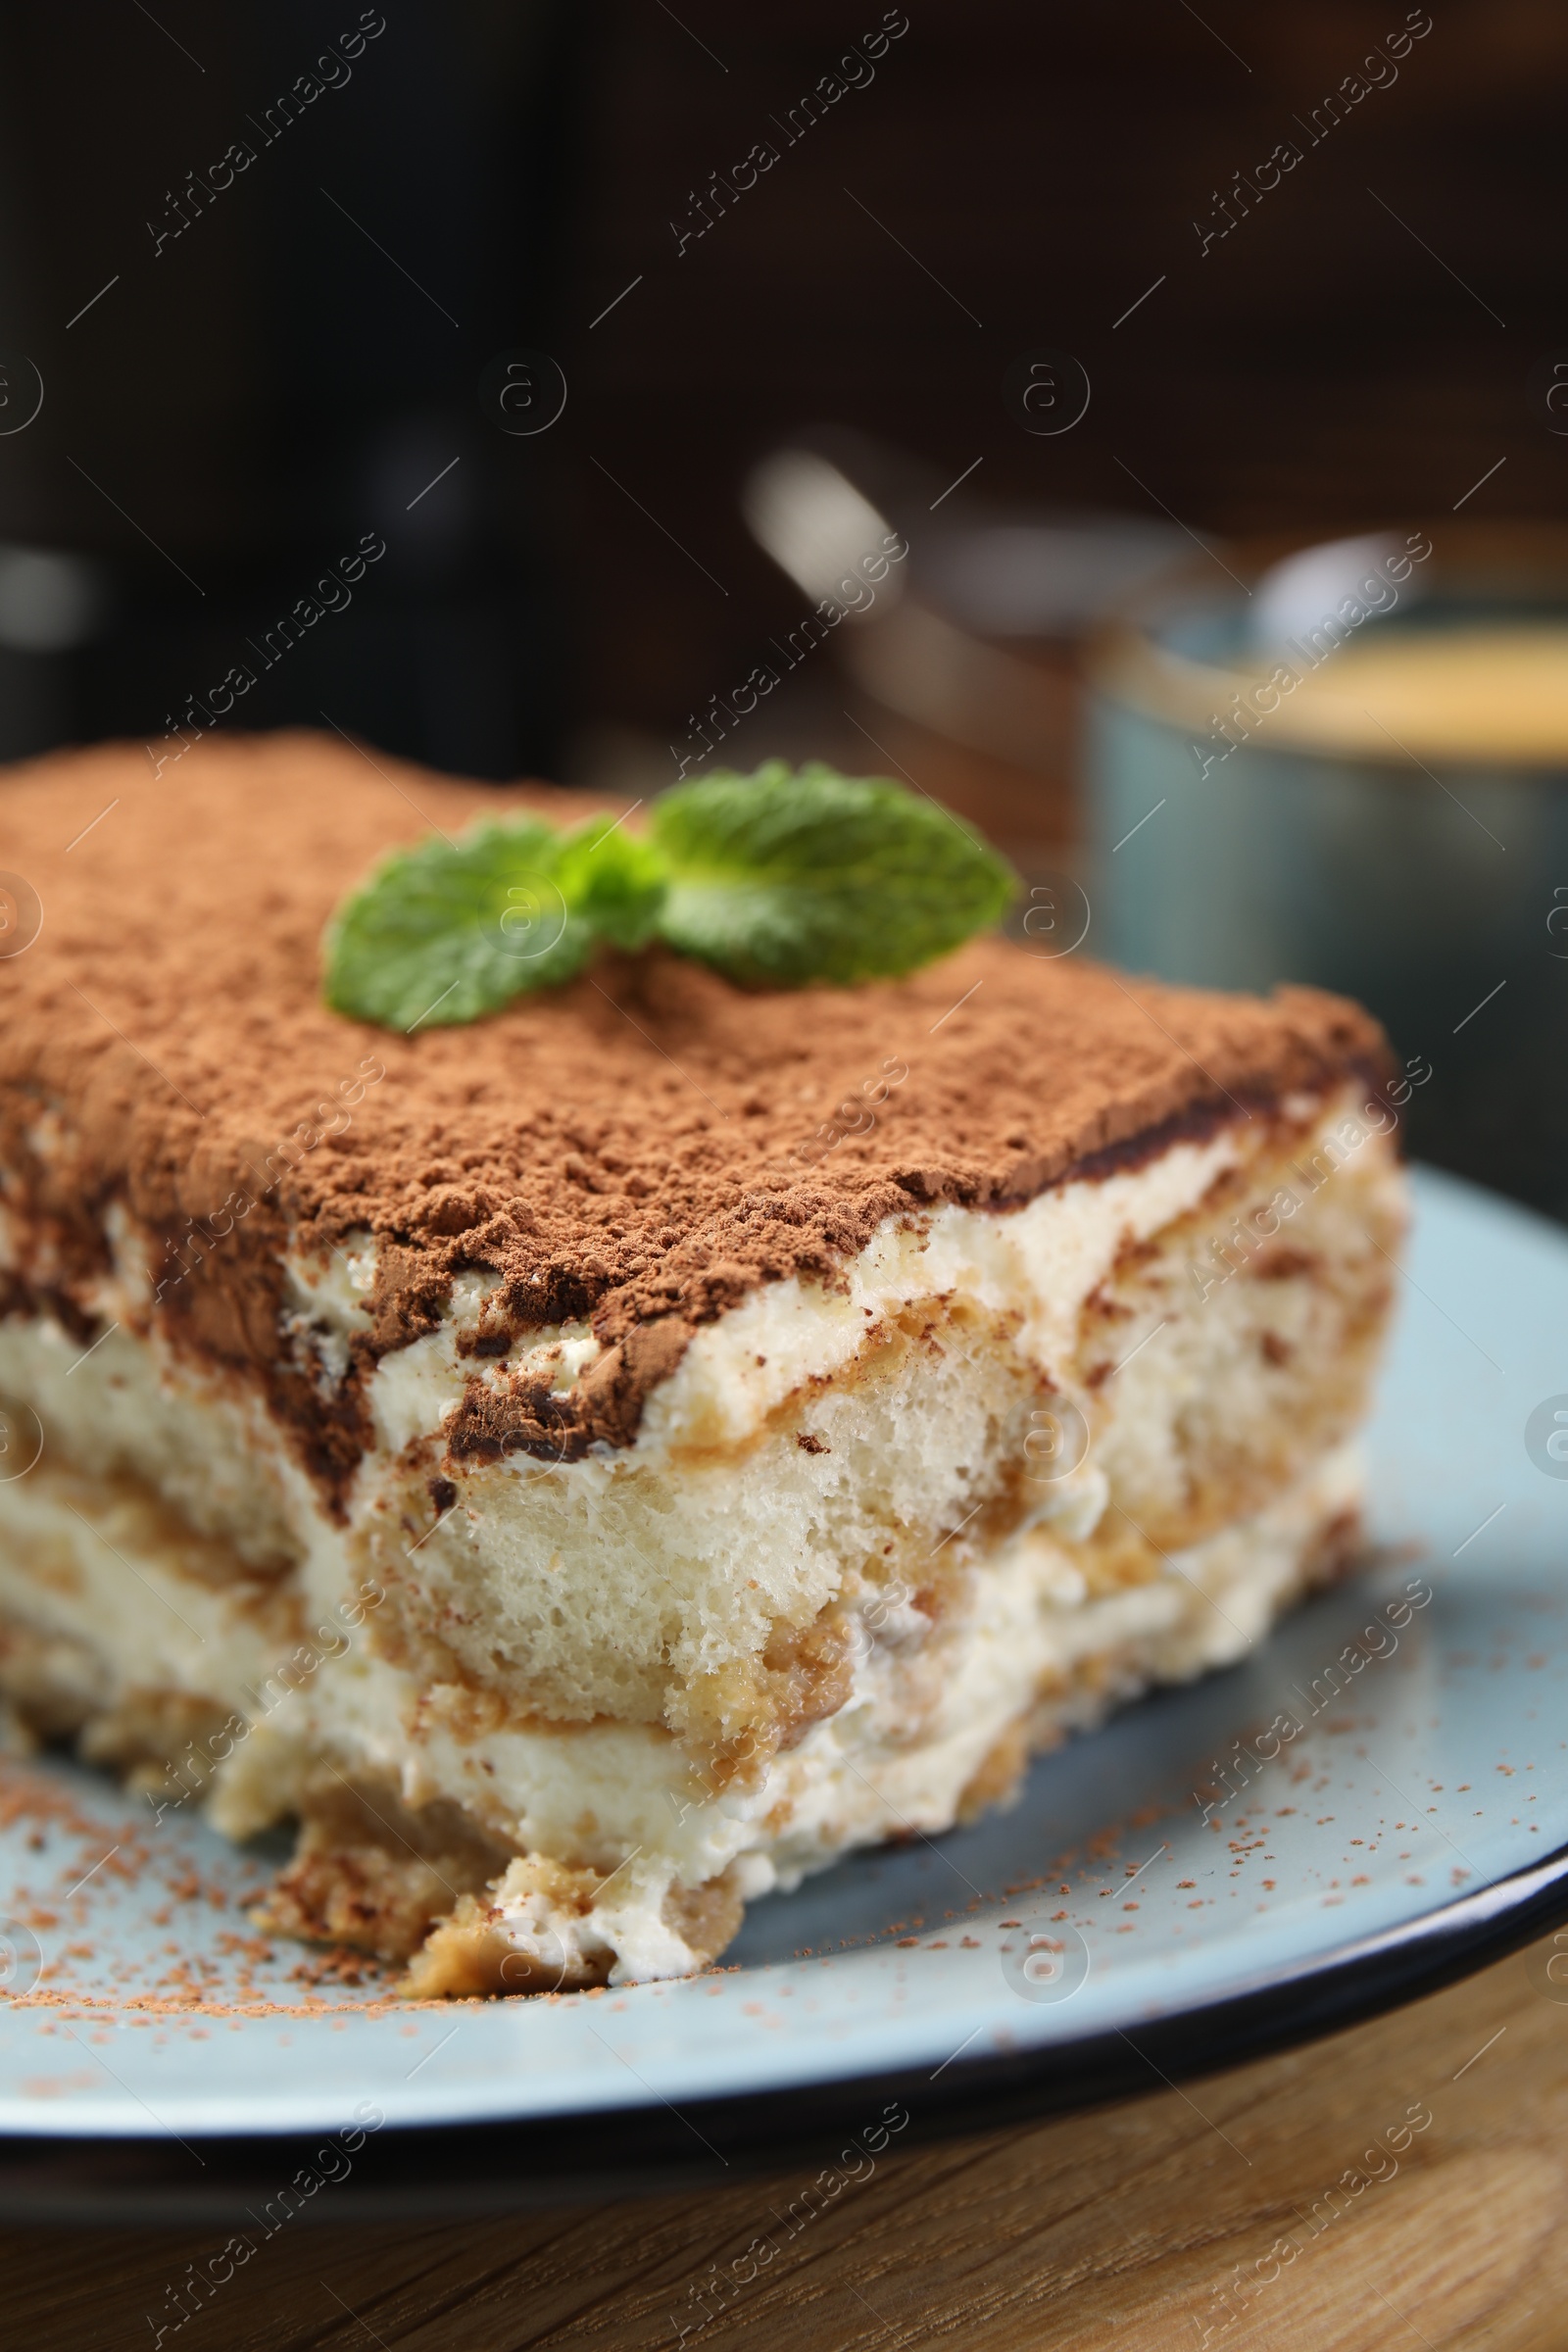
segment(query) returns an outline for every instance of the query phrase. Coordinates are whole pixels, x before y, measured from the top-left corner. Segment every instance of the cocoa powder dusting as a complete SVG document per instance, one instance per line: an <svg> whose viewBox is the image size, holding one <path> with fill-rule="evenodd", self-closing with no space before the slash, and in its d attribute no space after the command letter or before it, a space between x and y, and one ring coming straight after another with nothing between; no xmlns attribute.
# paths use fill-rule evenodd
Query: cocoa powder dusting
<svg viewBox="0 0 1568 2352"><path fill-rule="evenodd" d="M1300 988L1264 1002L1116 979L1079 956L1049 960L990 939L901 982L753 994L673 956L606 956L590 976L468 1027L393 1035L330 1012L320 1000L320 934L336 901L393 845L528 805L565 821L606 803L540 787L504 792L459 784L330 739L296 733L202 742L156 776L141 747L108 746L26 764L0 778L0 862L31 883L45 910L36 943L0 965L0 1153L18 1217L50 1244L53 1287L84 1311L105 1264L101 1216L119 1200L150 1238L160 1315L175 1342L258 1380L327 1486L347 1475L365 1438L356 1373L332 1410L290 1363L278 1323L284 1240L311 1253L369 1230L379 1243L372 1339L360 1343L361 1368L432 1328L459 1268L485 1268L499 1278L479 1353L504 1355L512 1335L585 1317L609 1350L563 1400L523 1400L524 1437L475 1427L475 1449L512 1442L554 1453L634 1435L645 1394L676 1366L691 1332L761 1284L794 1275L830 1280L883 1219L945 1201L1012 1208L1080 1167L1095 1175L1285 1094L1383 1062L1381 1033L1354 1005ZM885 1062L909 1074L876 1100Z"/></svg>

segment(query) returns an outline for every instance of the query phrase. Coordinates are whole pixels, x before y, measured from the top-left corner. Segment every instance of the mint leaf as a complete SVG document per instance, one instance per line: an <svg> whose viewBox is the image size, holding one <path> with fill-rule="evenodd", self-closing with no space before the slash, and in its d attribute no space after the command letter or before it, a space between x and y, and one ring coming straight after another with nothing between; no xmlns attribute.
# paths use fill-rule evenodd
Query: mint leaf
<svg viewBox="0 0 1568 2352"><path fill-rule="evenodd" d="M403 1031L469 1022L523 993L573 978L589 957L596 934L592 922L569 904L563 873L579 888L566 855L577 841L541 820L529 817L507 821L483 820L454 844L436 836L389 857L335 913L326 936L325 1001L342 1013Z"/></svg>
<svg viewBox="0 0 1568 2352"><path fill-rule="evenodd" d="M900 975L944 955L1000 918L1018 885L1010 867L951 812L885 778L848 779L818 761L794 772L778 760L747 777L723 771L673 789L655 803L650 833L671 878L658 929L665 943L738 979L786 986Z"/></svg>

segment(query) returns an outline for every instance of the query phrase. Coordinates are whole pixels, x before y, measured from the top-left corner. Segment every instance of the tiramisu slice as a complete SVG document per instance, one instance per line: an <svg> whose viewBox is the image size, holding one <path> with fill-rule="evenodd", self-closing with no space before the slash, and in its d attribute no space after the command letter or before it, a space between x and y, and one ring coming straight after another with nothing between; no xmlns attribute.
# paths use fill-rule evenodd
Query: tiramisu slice
<svg viewBox="0 0 1568 2352"><path fill-rule="evenodd" d="M723 1949L747 1901L871 1840L939 1831L1011 1792L1029 1755L1144 1689L1235 1658L1286 1604L1348 1561L1358 1525L1354 1436L1387 1309L1403 1207L1393 1141L1401 1094L1375 1025L1348 1004L1301 990L1259 1003L1168 988L987 939L899 981L750 992L667 949L618 954L469 1026L372 1027L322 1001L319 940L332 909L393 845L531 806L578 819L564 796L495 795L302 737L208 744L160 768L121 748L54 759L0 779L0 886L21 914L0 941L0 1688L29 1724L135 1776L155 1813L201 1802L236 1838L294 1816L300 1844L271 1900L277 1924L405 1958L417 1992L565 1986L682 1974Z"/></svg>

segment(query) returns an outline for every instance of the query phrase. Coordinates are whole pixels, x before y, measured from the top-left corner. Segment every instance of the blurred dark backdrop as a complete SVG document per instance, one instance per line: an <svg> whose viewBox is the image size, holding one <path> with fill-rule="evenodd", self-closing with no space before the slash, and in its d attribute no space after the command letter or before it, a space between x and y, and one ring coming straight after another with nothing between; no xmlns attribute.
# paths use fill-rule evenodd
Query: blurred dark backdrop
<svg viewBox="0 0 1568 2352"><path fill-rule="evenodd" d="M1447 512L1486 466L1506 458L1468 513L1559 514L1568 451L1529 411L1527 371L1567 330L1559 169L1568 16L1548 0L1446 0L1396 64L1311 145L1313 109L1407 22L1396 0L1260 12L1227 0L925 3L895 9L623 0L589 11L559 0L387 0L384 8L60 0L0 24L0 343L13 419L43 381L43 410L0 451L0 754L101 734L161 732L368 531L387 544L344 610L313 624L222 723L330 719L383 746L475 774L636 772L685 735L687 717L801 616L802 595L749 538L738 502L747 467L803 423L847 422L923 462L939 485L974 466L960 499L1110 509L1211 532L1330 532ZM1054 439L1021 431L1001 396L1007 364L1039 345L1072 351L1094 384L1082 424ZM486 364L516 347L552 354L569 393L550 429L514 438L479 403ZM838 752L844 701L824 664L759 721L751 746L803 729ZM807 129L797 108L855 43L867 64ZM1260 203L1255 167L1292 138L1303 161ZM26 569L27 550L90 557L97 570ZM733 169L762 140L779 159L743 191Z"/></svg>

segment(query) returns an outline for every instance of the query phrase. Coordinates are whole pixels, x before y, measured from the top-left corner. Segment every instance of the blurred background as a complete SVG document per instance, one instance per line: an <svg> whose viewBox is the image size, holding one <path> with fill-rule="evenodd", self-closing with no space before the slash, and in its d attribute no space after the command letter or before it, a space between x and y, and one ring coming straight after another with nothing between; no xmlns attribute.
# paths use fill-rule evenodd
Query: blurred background
<svg viewBox="0 0 1568 2352"><path fill-rule="evenodd" d="M1543 0L1264 10L1180 0L716 8L710 0L448 0L440 7L60 0L0 22L0 758L113 734L158 746L177 730L305 723L480 779L537 774L635 796L778 754L902 776L968 813L1020 862L1024 944L1231 986L1312 978L1367 997L1422 1076L1407 1110L1416 1150L1568 1216L1568 229L1557 184L1568 18Z"/></svg>

